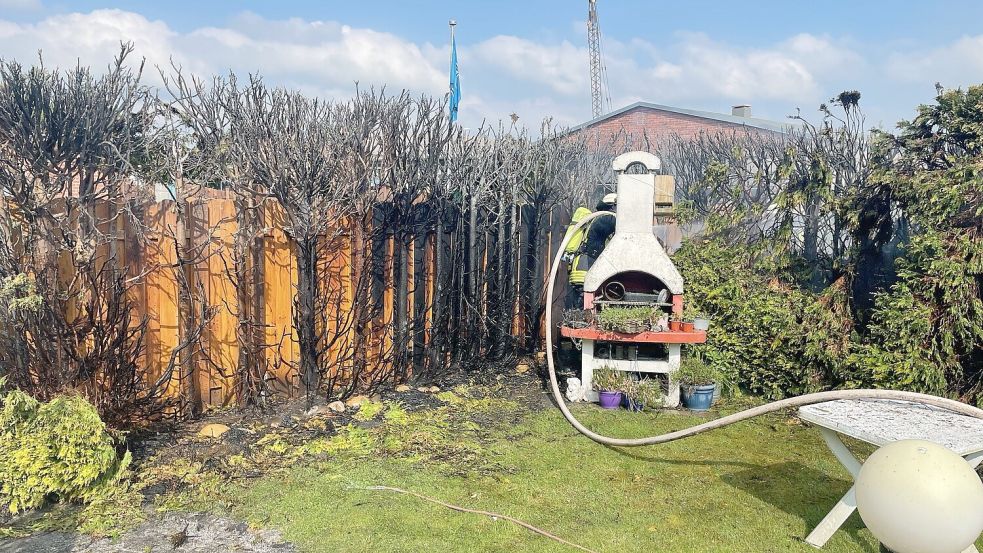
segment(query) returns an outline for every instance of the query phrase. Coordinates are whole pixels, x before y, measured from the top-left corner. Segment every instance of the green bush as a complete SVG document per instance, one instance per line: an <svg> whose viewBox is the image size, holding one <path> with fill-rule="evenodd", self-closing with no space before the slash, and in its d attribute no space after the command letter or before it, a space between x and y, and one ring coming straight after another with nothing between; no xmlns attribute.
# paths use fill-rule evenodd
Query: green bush
<svg viewBox="0 0 983 553"><path fill-rule="evenodd" d="M19 391L14 390L0 394L0 498L0 504L5 504L12 513L41 506L48 499L88 503L110 494L129 464L129 452L121 458L116 451L116 441L109 433L92 405L79 396L60 396L44 404Z"/></svg>
<svg viewBox="0 0 983 553"><path fill-rule="evenodd" d="M829 149L809 152L807 173L783 172L783 162L775 165L778 175L754 174L755 186L779 184L781 191L771 204L749 204L723 214L703 213L703 236L712 240L687 242L674 258L686 281L687 310L703 310L714 320L706 344L695 347L710 364L747 390L775 398L834 387L897 388L955 397L983 405L983 84L961 89L940 89L934 103L918 106L914 120L899 122L893 135L877 130L866 139L849 138L863 127L851 128L860 116L857 91L845 92L832 101L844 109L845 120L833 116L825 105L826 125L819 127ZM704 182L725 185L744 150L736 148L732 154L718 150L702 169ZM801 208L817 209L818 220L832 222L833 237L810 229L815 239L809 247ZM833 152L852 152L863 141L870 165L859 172L855 161L864 157ZM772 228L747 232L771 209ZM691 203L678 213L684 219L698 214ZM833 187L832 175L854 175Z"/></svg>
<svg viewBox="0 0 983 553"><path fill-rule="evenodd" d="M674 258L686 281L687 310L704 312L713 321L705 343L689 348L722 373L724 382L736 384L745 390L774 399L838 387L894 388L943 395L970 390L981 369L972 367L973 353L983 341L983 300L975 283L983 272L978 238L944 239L928 229L911 240L898 264L899 281L876 295L869 325L861 332L854 325L848 281L842 277L817 294L776 277L774 267L755 265L752 248L725 246L716 241L686 243Z"/></svg>
<svg viewBox="0 0 983 553"><path fill-rule="evenodd" d="M749 248L729 247L715 241L687 242L673 257L686 282L685 300L688 309L706 314L713 321L705 344L689 347L690 353L698 355L713 369L719 372L723 381L769 398L780 398L816 391L835 382L839 369L838 352L842 352L844 335L848 343L851 325L836 304L843 298L836 296L820 296L765 276L766 271L751 265L755 255Z"/></svg>

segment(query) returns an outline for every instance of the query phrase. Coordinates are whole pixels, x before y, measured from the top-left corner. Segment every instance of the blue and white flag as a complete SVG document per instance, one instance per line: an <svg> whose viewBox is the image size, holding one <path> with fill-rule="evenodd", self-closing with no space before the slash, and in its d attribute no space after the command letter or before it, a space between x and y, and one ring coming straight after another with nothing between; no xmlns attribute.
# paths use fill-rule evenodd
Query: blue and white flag
<svg viewBox="0 0 983 553"><path fill-rule="evenodd" d="M452 46L450 68L450 98L449 102L450 116L450 120L452 123L457 120L461 93L456 47L456 40L452 35Z"/></svg>

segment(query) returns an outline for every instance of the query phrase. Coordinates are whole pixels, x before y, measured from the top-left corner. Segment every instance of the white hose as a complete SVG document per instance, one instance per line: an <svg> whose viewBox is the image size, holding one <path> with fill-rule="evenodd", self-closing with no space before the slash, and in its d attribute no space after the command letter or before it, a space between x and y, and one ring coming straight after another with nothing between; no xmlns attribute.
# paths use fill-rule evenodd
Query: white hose
<svg viewBox="0 0 983 553"><path fill-rule="evenodd" d="M593 432L577 420L567 407L557 381L553 351L553 322L552 318L553 292L562 254L565 250L570 239L581 228L597 217L614 214L605 210L587 215L574 226L574 232L567 232L553 261L546 294L546 355L551 386L555 402L568 422L577 430L594 441L605 445L631 447L665 443L692 436L764 414L789 408L841 399L886 399L916 402L943 408L967 416L983 419L983 410L954 400L925 394L891 390L876 390L866 389L827 391L780 400L742 411L705 423L688 428L660 435L633 439L609 437Z"/></svg>

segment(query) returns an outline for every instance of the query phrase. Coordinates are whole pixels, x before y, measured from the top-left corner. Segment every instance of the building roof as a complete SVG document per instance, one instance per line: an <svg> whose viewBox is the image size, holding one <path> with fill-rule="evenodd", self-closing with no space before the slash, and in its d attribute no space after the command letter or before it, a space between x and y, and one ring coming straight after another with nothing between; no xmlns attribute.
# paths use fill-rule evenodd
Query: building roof
<svg viewBox="0 0 983 553"><path fill-rule="evenodd" d="M639 101L629 105L610 112L570 128L567 132L575 132L592 126L609 119L639 108L661 111L717 121L775 132L783 133L797 126L792 121L781 122L751 117L744 117L705 111L695 110Z"/></svg>

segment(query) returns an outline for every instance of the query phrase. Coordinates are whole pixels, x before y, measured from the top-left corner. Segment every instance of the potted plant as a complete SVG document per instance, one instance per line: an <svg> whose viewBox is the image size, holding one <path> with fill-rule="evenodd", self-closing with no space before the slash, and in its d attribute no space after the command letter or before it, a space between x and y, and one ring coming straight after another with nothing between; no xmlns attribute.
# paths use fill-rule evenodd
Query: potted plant
<svg viewBox="0 0 983 553"><path fill-rule="evenodd" d="M686 332L690 332L694 331L695 326L693 321L680 321L680 330Z"/></svg>
<svg viewBox="0 0 983 553"><path fill-rule="evenodd" d="M669 314L661 309L653 308L650 318L650 329L655 332L662 332L669 329Z"/></svg>
<svg viewBox="0 0 983 553"><path fill-rule="evenodd" d="M592 380L593 387L598 391L599 397L599 403L602 408L609 409L616 409L620 407L622 400L623 392L626 383L626 379L622 372L610 367L604 366L594 370Z"/></svg>
<svg viewBox="0 0 983 553"><path fill-rule="evenodd" d="M619 326L624 314L624 309L617 307L604 307L597 313L597 324L599 328L603 330L614 331Z"/></svg>
<svg viewBox="0 0 983 553"><path fill-rule="evenodd" d="M577 329L588 328L593 324L594 318L594 314L593 310L586 309L566 309L563 314L563 326Z"/></svg>
<svg viewBox="0 0 983 553"><path fill-rule="evenodd" d="M622 403L628 410L637 412L641 411L647 407L651 408L664 404L664 395L661 386L657 379L649 378L642 378L638 380L629 379L628 385L625 390L625 398Z"/></svg>
<svg viewBox="0 0 983 553"><path fill-rule="evenodd" d="M672 331L677 331L681 330L682 323L681 319L679 315L674 313L670 318L669 323L669 329Z"/></svg>
<svg viewBox="0 0 983 553"><path fill-rule="evenodd" d="M693 320L694 330L699 331L707 331L709 327L710 321L708 317L701 313L695 315Z"/></svg>
<svg viewBox="0 0 983 553"><path fill-rule="evenodd" d="M675 376L681 387L681 396L684 406L694 411L705 411L710 408L719 379L719 374L699 357L695 356L688 356L681 360L680 367Z"/></svg>
<svg viewBox="0 0 983 553"><path fill-rule="evenodd" d="M631 334L636 334L648 330L652 309L647 307L606 307L599 312L598 317L599 325L603 330L607 330Z"/></svg>

